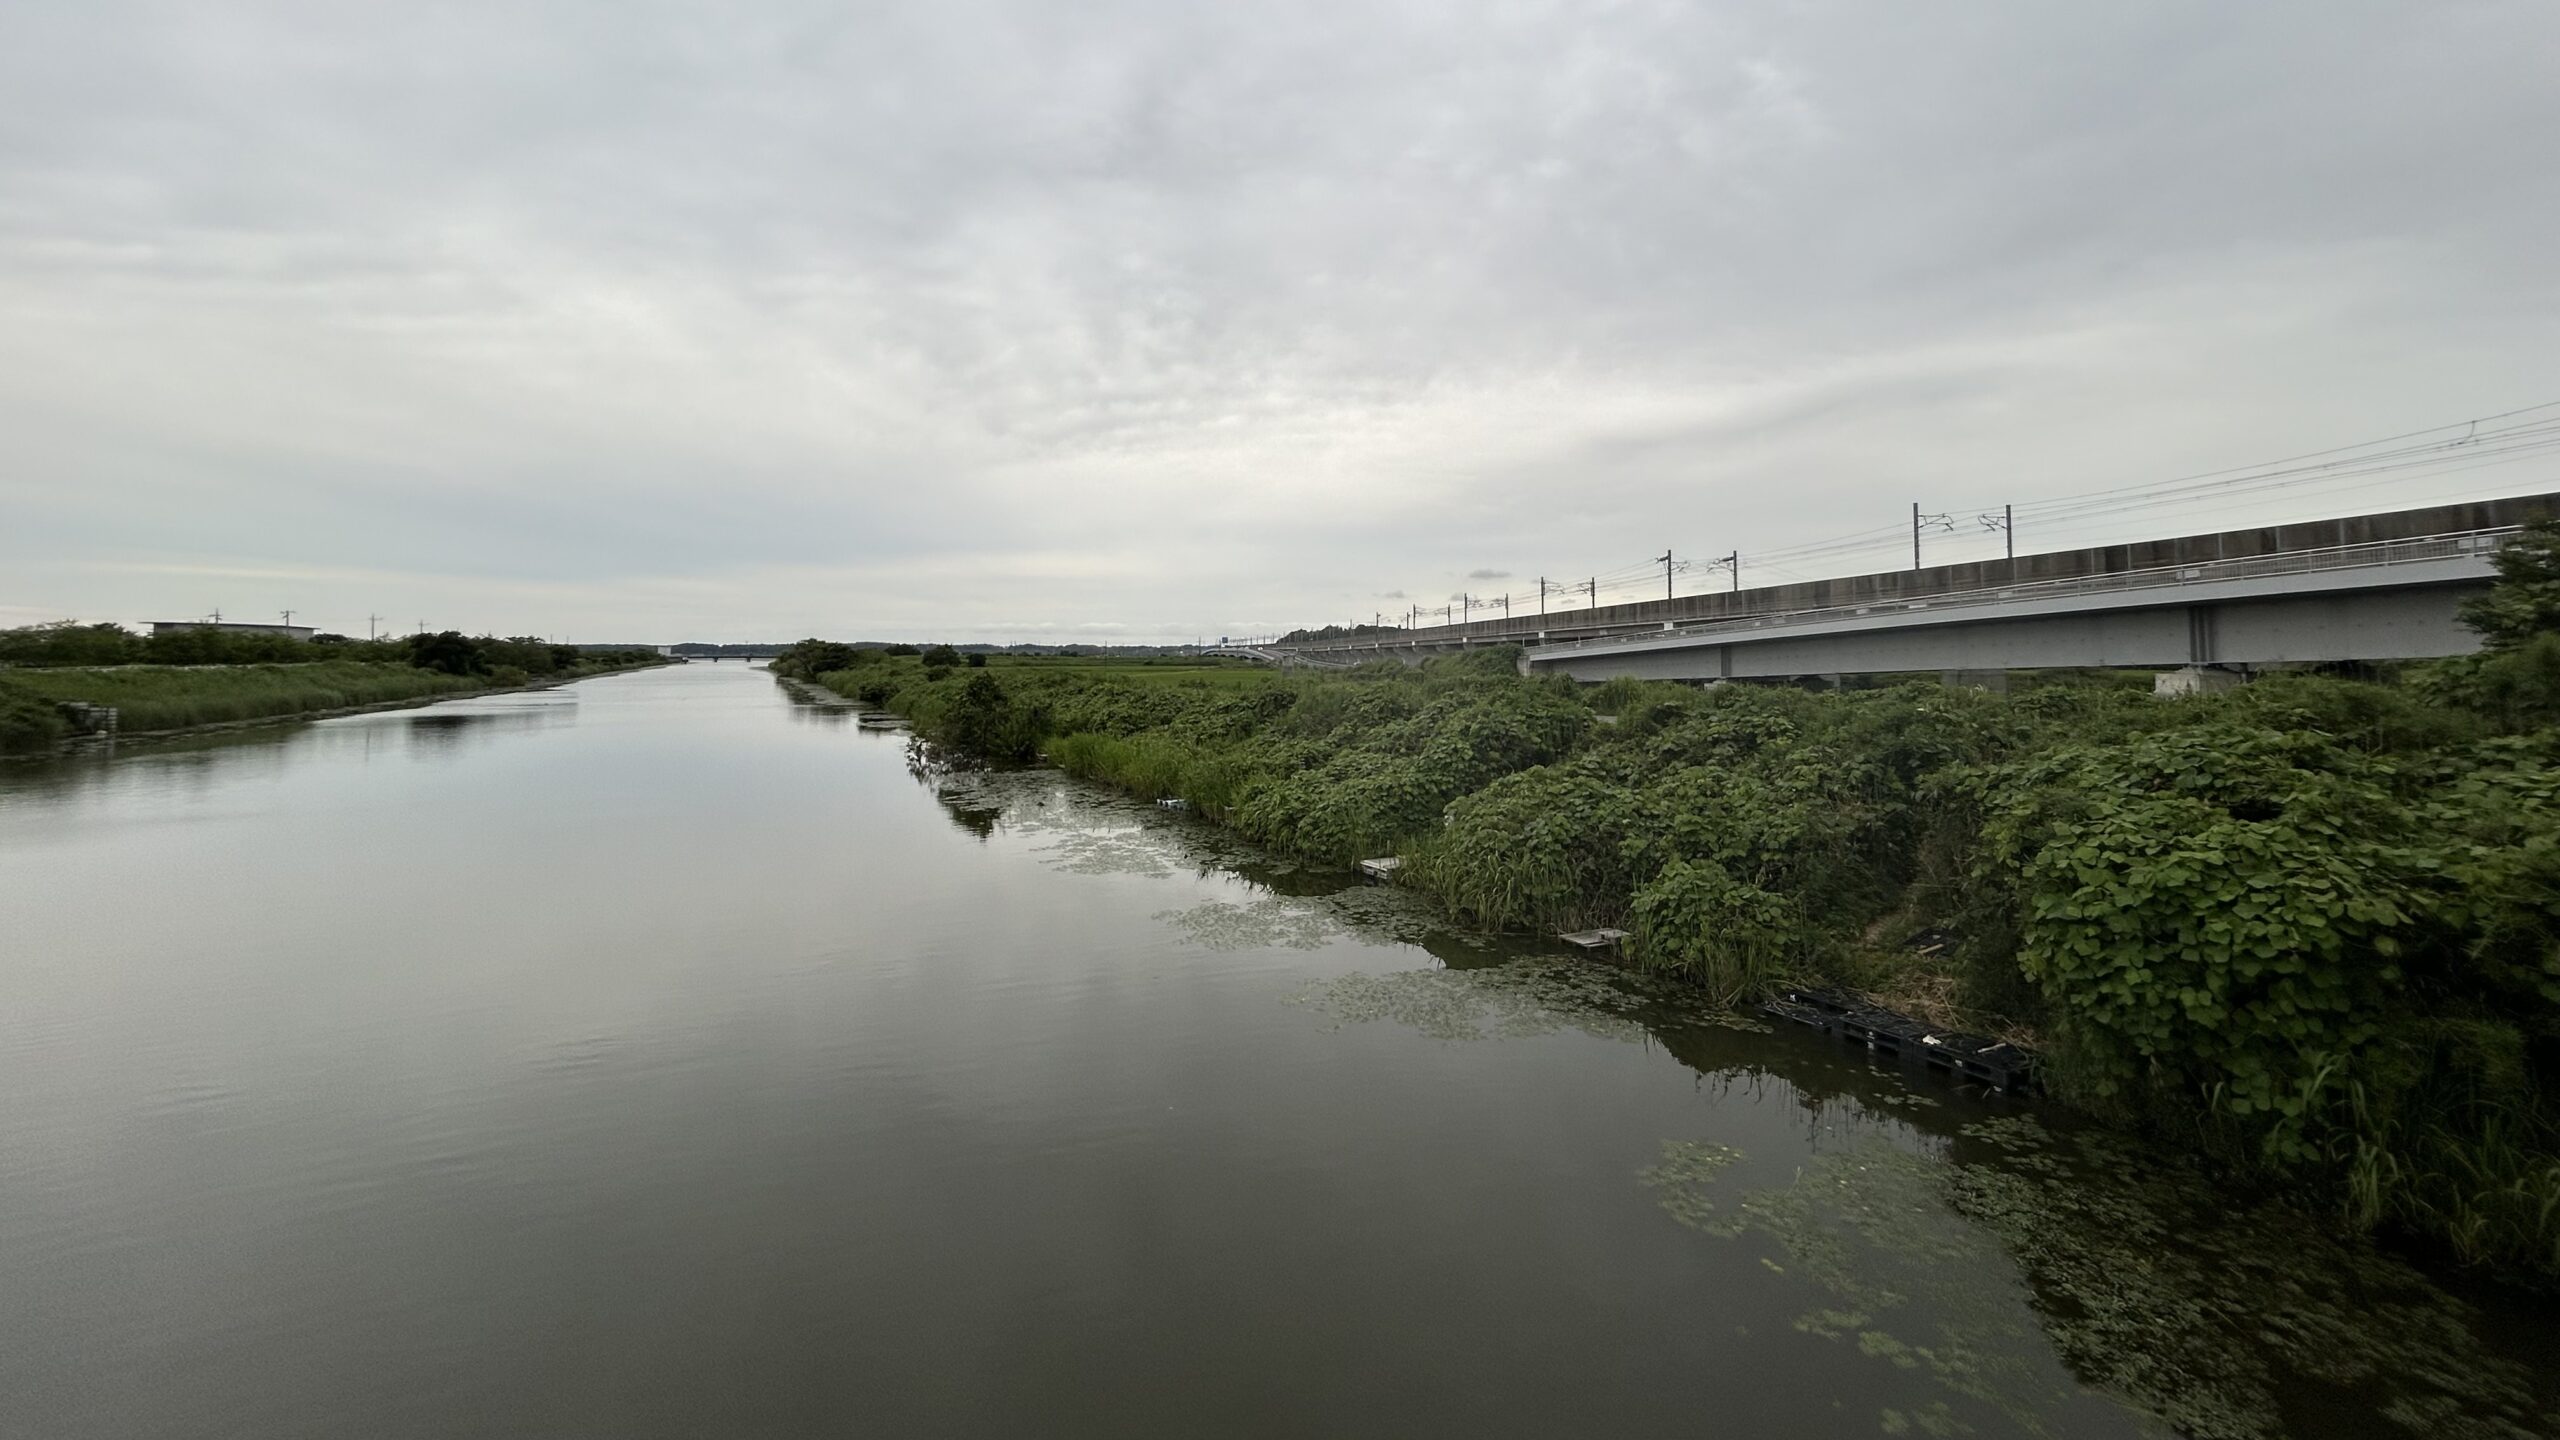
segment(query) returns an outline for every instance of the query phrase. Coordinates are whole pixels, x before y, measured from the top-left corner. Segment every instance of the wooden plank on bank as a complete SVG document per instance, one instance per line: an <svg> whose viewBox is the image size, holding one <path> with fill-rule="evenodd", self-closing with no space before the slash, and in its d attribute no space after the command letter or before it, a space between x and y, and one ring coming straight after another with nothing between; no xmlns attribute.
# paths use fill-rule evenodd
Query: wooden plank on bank
<svg viewBox="0 0 2560 1440"><path fill-rule="evenodd" d="M1630 937L1630 932L1616 928L1603 927L1579 932L1559 932L1558 939L1586 950L1593 950L1615 947Z"/></svg>

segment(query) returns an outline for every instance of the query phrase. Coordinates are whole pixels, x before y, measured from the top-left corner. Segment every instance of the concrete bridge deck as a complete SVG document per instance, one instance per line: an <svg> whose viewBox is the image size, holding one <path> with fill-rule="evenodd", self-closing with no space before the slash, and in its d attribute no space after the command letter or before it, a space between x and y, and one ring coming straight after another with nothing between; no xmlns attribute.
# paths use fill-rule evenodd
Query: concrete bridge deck
<svg viewBox="0 0 2560 1440"><path fill-rule="evenodd" d="M2267 664L2429 658L2475 650L2476 640L2455 615L2462 598L2489 585L2495 548L2533 513L2560 513L2560 496L2547 495L2109 547L1601 609L1536 621L1437 627L1351 641L1269 647L1305 660L1417 659L1490 644L1524 644L1528 669L1596 680L1621 675L1697 680L1902 671Z"/></svg>
<svg viewBox="0 0 2560 1440"><path fill-rule="evenodd" d="M1920 600L1755 617L1537 648L1527 656L1531 670L1597 680L1623 674L1668 679L1756 678L1914 670L1997 670L2094 667L2252 666L2284 663L2406 660L2465 653L2478 646L2455 612L2462 598L2489 585L2493 550L2513 530L2499 530L1943 595Z"/></svg>

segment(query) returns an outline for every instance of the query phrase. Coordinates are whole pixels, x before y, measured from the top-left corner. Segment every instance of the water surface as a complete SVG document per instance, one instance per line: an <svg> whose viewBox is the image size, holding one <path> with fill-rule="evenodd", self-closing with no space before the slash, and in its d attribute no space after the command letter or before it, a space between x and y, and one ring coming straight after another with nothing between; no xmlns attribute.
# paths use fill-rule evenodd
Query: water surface
<svg viewBox="0 0 2560 1440"><path fill-rule="evenodd" d="M2512 1435L2547 1431L2560 1333L2533 1302L2465 1294L2038 1111L1874 1065L1813 1035L1766 1032L1541 950L1449 934L1400 895L1256 857L1208 828L1038 773L945 776L913 771L906 741L790 697L759 669L702 665L0 771L0 1434L15 1436L1177 1436Z"/></svg>

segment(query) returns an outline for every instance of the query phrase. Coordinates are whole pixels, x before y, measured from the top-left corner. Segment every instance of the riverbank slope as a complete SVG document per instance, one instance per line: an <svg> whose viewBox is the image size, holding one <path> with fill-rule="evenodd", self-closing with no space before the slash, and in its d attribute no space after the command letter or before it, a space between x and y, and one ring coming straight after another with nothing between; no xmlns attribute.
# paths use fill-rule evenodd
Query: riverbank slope
<svg viewBox="0 0 2560 1440"><path fill-rule="evenodd" d="M387 705L428 703L441 699L549 685L666 662L653 657L649 661L585 660L534 680L523 675L456 674L399 663L339 660L286 664L16 668L0 671L0 755L44 754L77 735L78 727L64 706L111 707L117 711L120 735L169 733L244 722L310 718Z"/></svg>

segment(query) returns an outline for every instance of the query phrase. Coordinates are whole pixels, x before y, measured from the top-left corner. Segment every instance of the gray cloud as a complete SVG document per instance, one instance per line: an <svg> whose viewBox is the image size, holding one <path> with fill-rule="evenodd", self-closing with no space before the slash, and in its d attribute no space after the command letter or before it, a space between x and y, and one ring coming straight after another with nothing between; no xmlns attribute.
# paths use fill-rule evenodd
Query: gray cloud
<svg viewBox="0 0 2560 1440"><path fill-rule="evenodd" d="M2560 13L2533 4L1832 10L1760 0L1709 8L1317 3L1251 11L1120 0L1085 7L764 5L714 26L642 6L205 6L25 0L0 11L0 600L7 614L299 609L343 630L374 609L476 627L622 633L1242 633L1324 617L1431 574L1610 576L1653 554L1763 549L1892 524L1914 498L1938 508L2070 493L2274 456L2560 396L2547 237L2560 227L2560 183L2541 154L2560 114L2545 72ZM2524 467L2282 504L2339 508L2560 483Z"/></svg>

